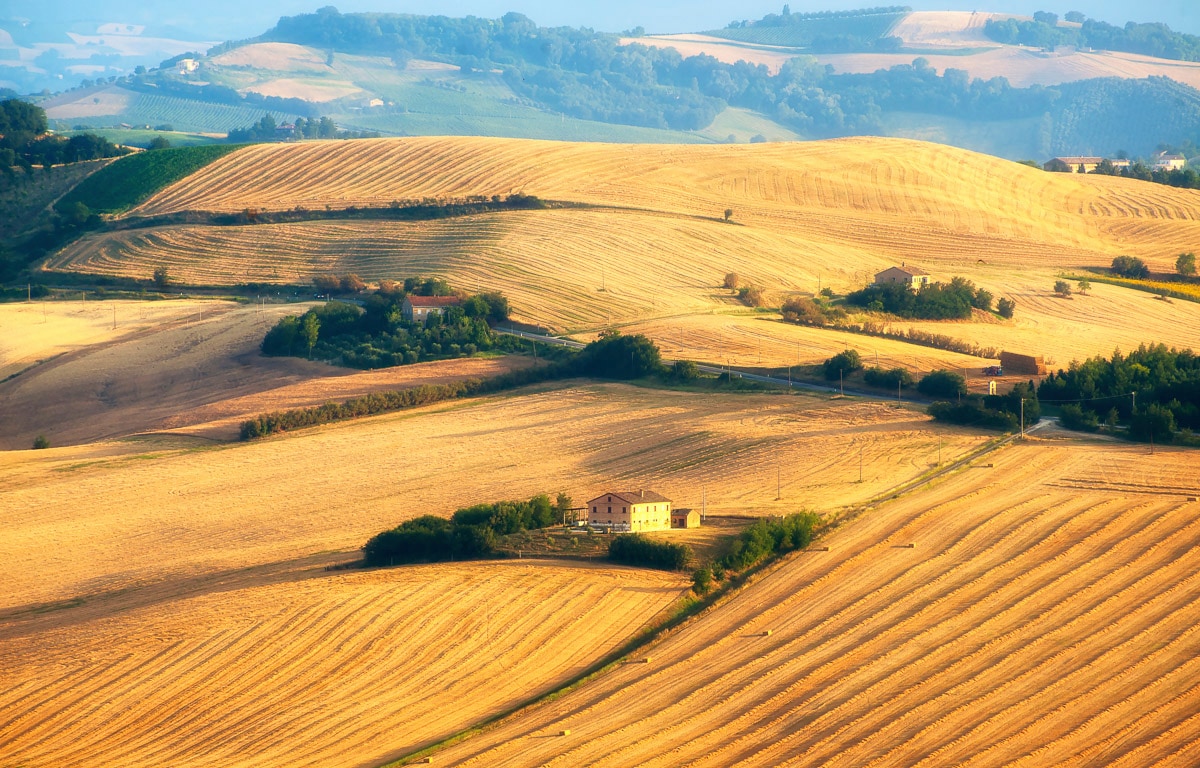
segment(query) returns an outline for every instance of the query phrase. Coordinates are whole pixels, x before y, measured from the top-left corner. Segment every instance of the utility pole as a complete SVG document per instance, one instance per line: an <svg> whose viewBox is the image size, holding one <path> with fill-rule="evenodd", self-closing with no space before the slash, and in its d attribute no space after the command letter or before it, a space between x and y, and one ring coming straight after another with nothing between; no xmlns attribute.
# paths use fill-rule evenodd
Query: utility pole
<svg viewBox="0 0 1200 768"><path fill-rule="evenodd" d="M702 487L702 500L701 517L702 523L705 519L706 515L706 489Z"/></svg>
<svg viewBox="0 0 1200 768"><path fill-rule="evenodd" d="M1024 399L1022 396L1020 407L1020 434L1023 439L1025 433L1024 420Z"/></svg>
<svg viewBox="0 0 1200 768"><path fill-rule="evenodd" d="M840 396L844 398L843 370L839 367L839 386Z"/></svg>
<svg viewBox="0 0 1200 768"><path fill-rule="evenodd" d="M31 283L27 283L27 302L31 302Z"/></svg>

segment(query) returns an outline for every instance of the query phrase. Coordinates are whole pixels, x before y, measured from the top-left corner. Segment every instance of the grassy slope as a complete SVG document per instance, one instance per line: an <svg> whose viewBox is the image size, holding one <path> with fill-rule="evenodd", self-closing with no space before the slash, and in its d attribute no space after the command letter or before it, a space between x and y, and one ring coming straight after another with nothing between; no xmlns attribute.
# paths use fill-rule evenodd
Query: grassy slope
<svg viewBox="0 0 1200 768"><path fill-rule="evenodd" d="M61 199L60 206L82 203L95 213L113 213L123 211L140 203L158 191L192 174L212 162L238 148L234 145L222 144L173 148L133 154L120 159L86 179Z"/></svg>

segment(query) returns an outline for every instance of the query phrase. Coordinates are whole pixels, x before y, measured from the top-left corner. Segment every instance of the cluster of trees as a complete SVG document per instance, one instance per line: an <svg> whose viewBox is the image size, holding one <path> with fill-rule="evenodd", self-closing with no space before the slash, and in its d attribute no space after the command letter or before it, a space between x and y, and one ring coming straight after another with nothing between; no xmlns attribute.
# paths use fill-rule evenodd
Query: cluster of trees
<svg viewBox="0 0 1200 768"><path fill-rule="evenodd" d="M915 290L906 285L898 283L873 284L847 295L846 302L876 312L884 312L906 318L923 319L963 319L971 317L973 307L991 312L994 296L984 288L978 288L970 281L961 277L954 277L949 284L935 282L926 284Z"/></svg>
<svg viewBox="0 0 1200 768"><path fill-rule="evenodd" d="M669 371L662 365L660 352L655 344L642 334L625 335L613 330L604 332L580 352L573 364L574 370L580 374L603 378L627 380L656 375L666 375ZM677 376L690 370L685 367L676 372Z"/></svg>
<svg viewBox="0 0 1200 768"><path fill-rule="evenodd" d="M117 147L102 137L88 133L67 137L47 134L48 124L44 109L21 99L11 98L0 102L0 171L11 176L14 165L24 167L28 173L36 164L48 168L53 165L118 156L128 154L129 150Z"/></svg>
<svg viewBox="0 0 1200 768"><path fill-rule="evenodd" d="M1154 168L1141 161L1132 162L1128 167L1119 168L1110 160L1106 158L1090 173L1098 175L1118 176L1152 182L1174 187L1188 189L1200 189L1200 173L1191 168L1175 169L1166 169Z"/></svg>
<svg viewBox="0 0 1200 768"><path fill-rule="evenodd" d="M571 498L560 493L554 503L547 494L537 495L527 501L505 501L481 504L457 510L450 519L433 516L422 516L373 536L363 547L365 565L378 566L418 562L432 562L478 558L492 554L498 537L526 530L546 528L562 521L571 504Z"/></svg>
<svg viewBox="0 0 1200 768"><path fill-rule="evenodd" d="M983 32L991 39L1001 43L1046 48L1065 45L1102 50L1127 52L1174 60L1200 61L1200 37L1173 31L1169 26L1159 23L1128 23L1122 27L1086 18L1083 14L1076 12L1067 13L1065 20L1081 24L1081 27L1060 27L1058 14L1047 12L1037 12L1032 21L1012 19L988 19Z"/></svg>
<svg viewBox="0 0 1200 768"><path fill-rule="evenodd" d="M617 535L610 543L608 557L612 561L624 564L664 570L686 570L693 557L692 549L686 545L657 541L639 533Z"/></svg>
<svg viewBox="0 0 1200 768"><path fill-rule="evenodd" d="M508 302L502 294L490 292L464 297L459 305L446 307L439 313L431 313L425 320L409 322L403 318L402 303L408 295L446 295L432 293L447 284L437 280L422 281L418 279L401 285L390 281L362 300L362 307L339 301L331 301L309 310L303 315L282 318L266 335L261 346L263 354L271 356L316 355L323 359L337 359L349 367L369 369L407 364L430 360L468 356L494 348L497 339L489 324L508 319ZM319 278L318 288L353 292L364 287L354 274L339 278ZM325 287L324 280L334 284Z"/></svg>
<svg viewBox="0 0 1200 768"><path fill-rule="evenodd" d="M1136 257L1126 256L1118 256L1113 259L1111 269L1114 274L1124 277L1136 279L1144 279L1149 277L1150 271L1148 267L1142 259Z"/></svg>
<svg viewBox="0 0 1200 768"><path fill-rule="evenodd" d="M378 138L380 134L367 131L339 131L336 122L327 116L297 117L288 131L281 130L282 126L276 124L274 116L269 113L262 116L256 124L242 128L233 128L225 139L234 144L243 144L249 142L286 142L293 139L363 139Z"/></svg>
<svg viewBox="0 0 1200 768"><path fill-rule="evenodd" d="M1131 439L1166 443L1174 439L1191 440L1191 434L1200 427L1200 357L1190 350L1177 351L1162 345L1143 345L1126 356L1116 351L1111 358L1095 357L1081 363L1076 363L1045 378L1037 391L1042 401L1062 403L1062 423L1070 428L1097 430L1102 422L1110 426L1126 426Z"/></svg>
<svg viewBox="0 0 1200 768"><path fill-rule="evenodd" d="M743 570L754 566L775 555L806 547L812 541L814 533L820 524L820 517L814 513L802 512L776 518L762 519L757 521L742 532L719 563L728 570Z"/></svg>
<svg viewBox="0 0 1200 768"><path fill-rule="evenodd" d="M825 300L833 294L829 289L825 289L829 294L813 298L803 297L793 297L786 299L781 308L781 313L785 321L811 326L822 327L845 320L847 314L840 307L832 306Z"/></svg>
<svg viewBox="0 0 1200 768"><path fill-rule="evenodd" d="M743 531L731 545L729 551L711 565L696 570L693 574L693 590L701 595L708 593L714 583L725 579L727 572L743 570L760 564L778 555L809 546L822 520L815 513L801 512L777 518L760 519Z"/></svg>
<svg viewBox="0 0 1200 768"><path fill-rule="evenodd" d="M1040 406L1033 382L1015 384L1008 394L1000 395L962 395L956 402L938 401L929 406L928 413L937 420L962 425L1007 431L1014 431L1038 422L1040 418ZM922 381L917 388L925 393L921 387Z"/></svg>
<svg viewBox="0 0 1200 768"><path fill-rule="evenodd" d="M717 36L746 42L807 48L814 52L898 51L904 43L899 37L883 36L900 18L912 10L906 6L891 6L842 11L828 11L809 13L792 13L789 5L784 4L782 14L768 14L758 21L733 21L723 30L707 33Z"/></svg>

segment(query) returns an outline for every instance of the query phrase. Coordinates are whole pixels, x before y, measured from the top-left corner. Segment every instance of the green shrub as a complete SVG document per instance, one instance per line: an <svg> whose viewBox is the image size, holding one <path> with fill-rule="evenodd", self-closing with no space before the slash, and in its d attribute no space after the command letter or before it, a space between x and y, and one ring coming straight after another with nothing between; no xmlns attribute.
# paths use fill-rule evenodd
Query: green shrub
<svg viewBox="0 0 1200 768"><path fill-rule="evenodd" d="M775 519L760 519L743 531L730 547L730 551L719 562L722 569L741 570L757 565L772 556L805 547L812 541L814 531L821 521L815 513L802 512Z"/></svg>
<svg viewBox="0 0 1200 768"><path fill-rule="evenodd" d="M1150 273L1148 266L1139 258L1127 256L1118 256L1113 259L1111 267L1113 273L1124 277L1138 279L1144 279L1148 277Z"/></svg>
<svg viewBox="0 0 1200 768"><path fill-rule="evenodd" d="M967 393L966 383L963 376L943 369L939 369L932 372L923 377L916 387L920 393L930 397L939 397L956 398Z"/></svg>
<svg viewBox="0 0 1200 768"><path fill-rule="evenodd" d="M903 368L897 368L886 370L879 367L872 367L865 370L864 380L868 385L893 390L911 387L915 382L911 374Z"/></svg>
<svg viewBox="0 0 1200 768"><path fill-rule="evenodd" d="M1068 404L1061 407L1060 412L1060 423L1064 428L1079 431L1095 432L1099 430L1099 418L1095 412L1083 410L1079 404Z"/></svg>
<svg viewBox="0 0 1200 768"><path fill-rule="evenodd" d="M612 561L625 564L664 570L684 571L692 559L692 550L686 545L656 541L638 533L622 534L615 537L610 544L608 558Z"/></svg>
<svg viewBox="0 0 1200 768"><path fill-rule="evenodd" d="M38 435L34 440L32 444L32 448L37 450L50 448L50 441L43 435Z"/></svg>
<svg viewBox="0 0 1200 768"><path fill-rule="evenodd" d="M858 352L854 350L847 350L826 360L823 365L824 376L828 380L836 380L863 368L861 358Z"/></svg>

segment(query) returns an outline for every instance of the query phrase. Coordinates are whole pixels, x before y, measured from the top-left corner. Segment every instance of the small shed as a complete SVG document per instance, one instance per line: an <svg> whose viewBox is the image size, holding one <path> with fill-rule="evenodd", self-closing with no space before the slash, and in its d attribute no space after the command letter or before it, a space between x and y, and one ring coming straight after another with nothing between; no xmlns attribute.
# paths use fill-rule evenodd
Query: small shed
<svg viewBox="0 0 1200 768"><path fill-rule="evenodd" d="M697 528L701 526L700 514L698 510L687 508L677 508L672 510L671 515L671 527L680 529Z"/></svg>

